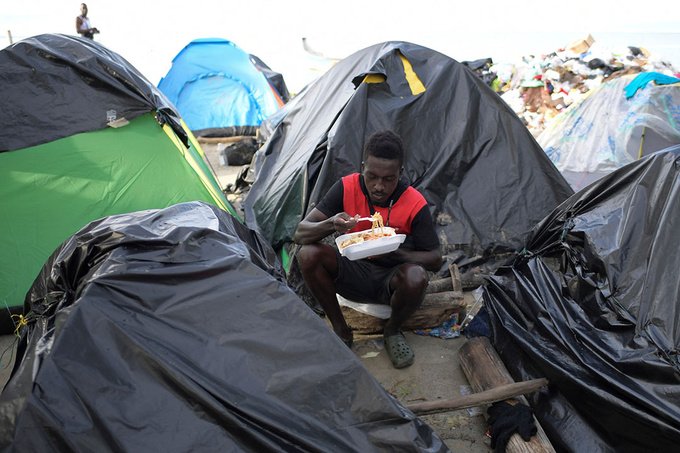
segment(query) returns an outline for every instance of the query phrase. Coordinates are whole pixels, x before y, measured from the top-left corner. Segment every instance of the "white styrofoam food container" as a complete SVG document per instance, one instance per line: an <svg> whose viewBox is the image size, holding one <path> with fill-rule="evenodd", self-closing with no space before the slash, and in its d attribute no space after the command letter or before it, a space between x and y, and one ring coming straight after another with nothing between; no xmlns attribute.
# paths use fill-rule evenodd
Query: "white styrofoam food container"
<svg viewBox="0 0 680 453"><path fill-rule="evenodd" d="M406 235L402 234L396 234L366 241L341 248L340 244L353 236L359 235L371 232L371 229L361 231L342 235L336 238L335 241L341 254L351 260L357 260L372 256L388 253L398 249L400 244L404 242ZM389 227L383 227L385 232L389 232L394 233L394 229Z"/></svg>

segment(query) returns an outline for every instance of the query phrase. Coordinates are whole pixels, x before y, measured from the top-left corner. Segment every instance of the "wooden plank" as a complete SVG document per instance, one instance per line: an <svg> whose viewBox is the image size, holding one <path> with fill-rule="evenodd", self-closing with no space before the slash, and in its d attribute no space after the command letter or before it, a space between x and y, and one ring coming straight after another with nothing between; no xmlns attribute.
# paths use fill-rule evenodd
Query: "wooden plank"
<svg viewBox="0 0 680 453"><path fill-rule="evenodd" d="M448 267L450 275L449 277L434 279L430 280L426 289L426 294L436 293L446 291L455 291L462 292L463 290L460 273L456 264L450 263Z"/></svg>
<svg viewBox="0 0 680 453"><path fill-rule="evenodd" d="M449 320L454 313L460 313L464 311L465 307L465 300L462 292L454 291L448 291L439 293L427 294L422 304L402 326L402 330L406 331L436 327L442 325L445 321ZM373 334L382 332L385 320L368 315L347 307L342 306L341 310L349 327L357 333L364 334Z"/></svg>
<svg viewBox="0 0 680 453"><path fill-rule="evenodd" d="M462 292L463 290L460 273L457 265L453 263L449 263L449 267L448 265L451 280L452 282L452 290L455 291Z"/></svg>
<svg viewBox="0 0 680 453"><path fill-rule="evenodd" d="M430 280L426 289L426 294L435 293L445 291L449 291L453 290L452 279L450 278L442 278L440 279L434 279Z"/></svg>
<svg viewBox="0 0 680 453"><path fill-rule="evenodd" d="M549 380L543 378L520 382L515 382L495 387L491 389L451 399L414 403L406 406L416 414L428 414L462 409L496 402L533 392L547 385Z"/></svg>
<svg viewBox="0 0 680 453"><path fill-rule="evenodd" d="M459 362L474 392L479 392L515 382L488 339L484 337L475 337L467 341L459 350ZM546 453L555 451L539 422L534 418L538 433L526 443L519 434L513 434L508 443L506 449L507 453ZM505 400L510 404L522 403L528 405L528 402L524 396Z"/></svg>
<svg viewBox="0 0 680 453"><path fill-rule="evenodd" d="M464 300L463 292L459 291L443 291L436 293L426 294L422 304L420 308L424 308L438 306L454 306L459 307L463 305L463 298Z"/></svg>
<svg viewBox="0 0 680 453"><path fill-rule="evenodd" d="M461 275L456 265L454 264L454 269L450 269L451 277L431 279L426 289L426 293L434 293L444 291L449 291L453 290L460 291L468 290L476 288L484 284L484 280L481 274L470 271Z"/></svg>
<svg viewBox="0 0 680 453"><path fill-rule="evenodd" d="M254 137L250 136L241 136L219 137L208 137L198 136L197 141L202 144L204 143L206 144L229 143L227 144L239 142L245 139L250 139Z"/></svg>

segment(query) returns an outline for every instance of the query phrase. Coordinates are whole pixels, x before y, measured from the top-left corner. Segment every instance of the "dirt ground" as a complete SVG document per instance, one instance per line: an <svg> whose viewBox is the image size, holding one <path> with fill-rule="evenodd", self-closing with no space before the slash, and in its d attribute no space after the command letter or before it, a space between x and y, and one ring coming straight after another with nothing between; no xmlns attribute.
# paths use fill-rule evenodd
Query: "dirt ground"
<svg viewBox="0 0 680 453"><path fill-rule="evenodd" d="M415 353L414 365L404 369L394 369L386 354L381 335L367 338L355 337L353 350L361 359L365 367L381 384L387 391L405 405L426 401L450 399L469 393L468 382L459 364L458 351L466 341L465 337L446 339L418 335L408 332L404 334ZM487 426L481 408L474 408L420 416L439 436L453 452L482 453L491 452L490 438L485 435Z"/></svg>

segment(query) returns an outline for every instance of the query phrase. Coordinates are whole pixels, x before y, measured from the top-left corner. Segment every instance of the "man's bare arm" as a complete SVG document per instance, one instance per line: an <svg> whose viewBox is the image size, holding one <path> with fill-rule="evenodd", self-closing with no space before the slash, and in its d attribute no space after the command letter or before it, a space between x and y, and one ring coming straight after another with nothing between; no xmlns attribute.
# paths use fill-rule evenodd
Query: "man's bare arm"
<svg viewBox="0 0 680 453"><path fill-rule="evenodd" d="M294 242L298 244L308 244L316 242L335 232L345 233L356 225L356 219L343 212L339 213L331 217L327 216L317 209L315 207L300 223L297 228L293 238Z"/></svg>

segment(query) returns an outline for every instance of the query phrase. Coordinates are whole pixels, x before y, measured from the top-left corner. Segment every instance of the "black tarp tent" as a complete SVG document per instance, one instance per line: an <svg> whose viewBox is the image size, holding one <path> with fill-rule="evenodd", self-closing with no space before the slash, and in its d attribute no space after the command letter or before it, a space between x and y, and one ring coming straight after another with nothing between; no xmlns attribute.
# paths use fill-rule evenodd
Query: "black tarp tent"
<svg viewBox="0 0 680 453"><path fill-rule="evenodd" d="M387 42L363 49L339 62L292 100L275 117L276 124L263 124L260 129L271 131L264 146L256 153L253 163L253 184L244 201L245 218L248 225L259 230L278 249L290 241L300 220L339 178L360 168L364 140L378 129L391 128L402 136L407 152L405 175L429 202L444 252L462 251L469 256L511 251L520 245L531 228L573 192L516 115L505 102L464 65L436 51L407 42Z"/></svg>
<svg viewBox="0 0 680 453"><path fill-rule="evenodd" d="M429 427L388 394L363 366L360 361L286 285L281 268L269 244L225 212L203 202L189 202L162 209L112 216L90 223L64 243L47 262L28 295L25 315L29 324L23 328L16 366L0 397L0 447L5 451L334 451L448 451Z"/></svg>
<svg viewBox="0 0 680 453"><path fill-rule="evenodd" d="M3 83L8 89L2 89L3 107L0 111L0 151L11 150L44 143L83 132L107 128L112 121L123 119L130 121L151 111L155 112L160 123L168 123L186 146L189 139L181 123L179 115L163 94L128 62L122 57L90 39L57 34L42 34L21 41L5 49L0 56L0 66L3 72ZM106 110L99 109L105 104Z"/></svg>
<svg viewBox="0 0 680 453"><path fill-rule="evenodd" d="M257 56L253 54L249 54L250 60L257 69L264 74L270 84L276 91L279 96L284 103L288 102L290 99L290 94L282 74L273 70Z"/></svg>
<svg viewBox="0 0 680 453"><path fill-rule="evenodd" d="M680 441L680 292L678 244L680 240L680 145L651 155L617 170L572 196L538 224L529 236L525 251L513 264L499 268L485 288L484 300L490 315L493 343L515 380L544 377L550 381L550 388L531 395L531 404L554 445L565 451L610 451L623 452L676 451Z"/></svg>

